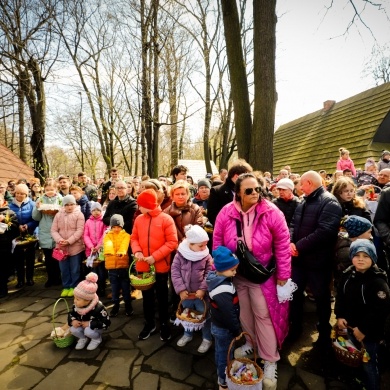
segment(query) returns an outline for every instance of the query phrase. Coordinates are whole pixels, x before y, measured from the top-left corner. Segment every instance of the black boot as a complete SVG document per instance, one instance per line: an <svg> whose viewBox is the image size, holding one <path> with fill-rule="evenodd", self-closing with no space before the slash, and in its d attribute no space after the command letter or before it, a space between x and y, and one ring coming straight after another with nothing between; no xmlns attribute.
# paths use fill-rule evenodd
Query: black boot
<svg viewBox="0 0 390 390"><path fill-rule="evenodd" d="M126 316L132 316L134 312L132 306L130 302L126 302L125 305L125 312Z"/></svg>
<svg viewBox="0 0 390 390"><path fill-rule="evenodd" d="M118 315L119 311L119 303L115 303L110 312L110 317L116 317Z"/></svg>

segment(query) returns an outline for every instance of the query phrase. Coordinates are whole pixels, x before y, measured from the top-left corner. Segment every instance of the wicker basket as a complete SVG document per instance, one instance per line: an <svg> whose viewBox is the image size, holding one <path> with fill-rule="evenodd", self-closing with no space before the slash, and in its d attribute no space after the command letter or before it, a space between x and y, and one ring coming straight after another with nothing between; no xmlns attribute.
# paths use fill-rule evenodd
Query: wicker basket
<svg viewBox="0 0 390 390"><path fill-rule="evenodd" d="M204 306L204 310L202 314L202 312L198 312L192 309L190 310L196 315L201 315L201 318L192 318L183 313L185 309L182 304L183 300L181 300L178 306L176 313L176 319L174 323L176 326L182 325L186 331L194 331L202 329L206 321L207 311L207 305L205 301L203 301ZM189 299L196 299L195 293L189 293Z"/></svg>
<svg viewBox="0 0 390 390"><path fill-rule="evenodd" d="M38 240L35 236L29 235L25 235L27 236L19 236L16 238L15 239L15 244L18 246L26 247L31 245L35 245L35 244Z"/></svg>
<svg viewBox="0 0 390 390"><path fill-rule="evenodd" d="M69 307L67 301L63 298L59 298L55 303L53 309L52 319L53 329L56 336L52 338L55 344L58 348L65 348L73 344L75 337L71 334L66 335L68 336L62 337L58 337L55 325L55 312L57 304L62 300L65 302L67 308L67 312L69 312Z"/></svg>
<svg viewBox="0 0 390 390"><path fill-rule="evenodd" d="M262 390L263 372L256 362L256 354L254 351L254 359L243 358L233 359L230 358L233 346L234 346L236 341L240 340L243 336L247 336L251 341L252 345L254 345L251 336L246 332L242 332L240 335L231 341L228 352L227 357L226 382L229 390ZM238 361L242 363L249 364L253 364L256 370L258 378L250 382L244 382L235 378L230 372L234 361Z"/></svg>
<svg viewBox="0 0 390 390"><path fill-rule="evenodd" d="M43 214L53 216L53 217L57 214L59 210L40 210Z"/></svg>
<svg viewBox="0 0 390 390"><path fill-rule="evenodd" d="M351 352L346 349L337 346L337 337L342 335L343 338L347 340L348 338L348 333L344 333L340 334L340 330L338 328L336 324L332 331L331 337L332 341L332 347L334 351L336 359L340 362L348 366L353 367L359 367L363 363L366 351L363 342L361 342L361 350L355 351L356 352ZM350 326L349 329L353 329Z"/></svg>
<svg viewBox="0 0 390 390"><path fill-rule="evenodd" d="M150 289L155 283L156 280L155 275L155 267L154 265L150 265L150 272L144 273L138 273L136 270L133 274L132 272L132 268L136 261L136 259L134 259L129 268L129 273L131 286L136 289L142 291Z"/></svg>

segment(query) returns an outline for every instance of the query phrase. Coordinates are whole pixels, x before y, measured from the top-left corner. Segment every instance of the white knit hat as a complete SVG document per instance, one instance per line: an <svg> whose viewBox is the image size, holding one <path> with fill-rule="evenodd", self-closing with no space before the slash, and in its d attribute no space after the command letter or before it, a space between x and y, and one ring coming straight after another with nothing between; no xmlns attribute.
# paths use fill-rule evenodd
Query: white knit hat
<svg viewBox="0 0 390 390"><path fill-rule="evenodd" d="M199 243L207 241L209 241L209 238L206 232L203 228L198 225L188 225L184 228L185 232L188 243L192 244Z"/></svg>

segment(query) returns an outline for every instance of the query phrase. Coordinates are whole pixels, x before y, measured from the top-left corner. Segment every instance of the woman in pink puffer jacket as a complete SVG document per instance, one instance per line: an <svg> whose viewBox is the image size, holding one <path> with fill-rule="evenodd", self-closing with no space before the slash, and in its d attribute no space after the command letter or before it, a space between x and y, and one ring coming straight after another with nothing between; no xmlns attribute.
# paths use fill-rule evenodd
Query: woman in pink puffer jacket
<svg viewBox="0 0 390 390"><path fill-rule="evenodd" d="M277 378L276 369L276 363L280 358L278 350L281 346L288 332L288 318L289 306L288 302L279 303L277 295L277 284L284 285L290 277L291 271L290 237L284 215L277 207L267 200L261 197L261 186L258 179L251 172L239 176L235 185L235 199L221 210L217 217L213 234L213 249L223 245L235 253L238 239L236 224L239 220L242 230L242 235L249 249L263 265L267 266L274 255L276 262L276 272L268 280L261 284L256 284L249 281L242 276L238 275L233 279L237 290L240 306L240 319L243 329L250 334L256 345L252 346L248 339L244 346L236 349L235 357L240 357L253 352L253 348L257 348L260 356L265 360L263 385L265 389L276 389Z"/></svg>

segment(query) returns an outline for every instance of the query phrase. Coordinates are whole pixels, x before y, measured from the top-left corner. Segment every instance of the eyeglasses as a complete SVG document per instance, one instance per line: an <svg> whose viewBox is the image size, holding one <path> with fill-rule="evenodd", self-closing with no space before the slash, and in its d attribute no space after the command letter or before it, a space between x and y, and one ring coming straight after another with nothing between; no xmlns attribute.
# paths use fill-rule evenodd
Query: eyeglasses
<svg viewBox="0 0 390 390"><path fill-rule="evenodd" d="M127 189L127 187L116 187L117 191L119 189Z"/></svg>
<svg viewBox="0 0 390 390"><path fill-rule="evenodd" d="M261 191L261 187L256 187L254 188L246 188L244 191L245 195L251 195L253 192L254 190L256 193L260 193Z"/></svg>

